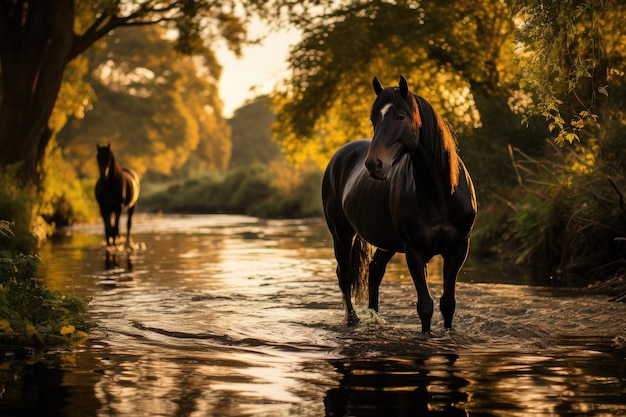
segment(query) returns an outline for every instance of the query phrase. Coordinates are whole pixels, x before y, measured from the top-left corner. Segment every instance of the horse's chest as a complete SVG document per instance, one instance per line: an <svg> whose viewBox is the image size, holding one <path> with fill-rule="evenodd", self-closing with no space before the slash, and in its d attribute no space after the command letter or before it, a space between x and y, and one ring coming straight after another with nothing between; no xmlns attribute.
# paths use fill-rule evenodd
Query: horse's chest
<svg viewBox="0 0 626 417"><path fill-rule="evenodd" d="M380 187L384 183L369 182L367 178L362 185L344 194L343 206L346 216L357 233L372 245L392 252L405 252L408 245L421 248L428 258L443 251L459 237L457 231L447 217L447 209L441 205L433 205L431 200L427 198L421 198L415 191L408 188L398 189Z"/></svg>
<svg viewBox="0 0 626 417"><path fill-rule="evenodd" d="M421 248L427 253L429 258L444 251L458 240L459 234L450 217L450 207L443 201L438 201L436 205L433 200L422 198L418 194L415 199L392 206L391 210L394 214L394 230L401 235L401 240L407 245Z"/></svg>
<svg viewBox="0 0 626 417"><path fill-rule="evenodd" d="M127 185L122 179L119 182L99 180L96 185L96 198L101 207L105 207L111 209L125 208L128 198Z"/></svg>
<svg viewBox="0 0 626 417"><path fill-rule="evenodd" d="M458 240L458 231L453 225L446 221L442 221L438 223L424 223L409 225L406 226L407 234L407 244L413 247L421 250L427 260L437 254L442 254Z"/></svg>
<svg viewBox="0 0 626 417"><path fill-rule="evenodd" d="M389 251L399 251L402 246L399 236L395 233L393 221L389 208L388 195L382 187L383 183L364 176L355 180L357 183L350 187L346 187L342 196L342 207L346 217L354 229L360 236L371 244Z"/></svg>

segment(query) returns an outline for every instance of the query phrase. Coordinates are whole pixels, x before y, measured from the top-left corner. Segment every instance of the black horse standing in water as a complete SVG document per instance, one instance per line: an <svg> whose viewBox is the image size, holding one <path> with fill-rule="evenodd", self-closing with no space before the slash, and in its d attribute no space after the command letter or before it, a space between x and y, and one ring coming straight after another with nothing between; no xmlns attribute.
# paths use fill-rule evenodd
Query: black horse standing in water
<svg viewBox="0 0 626 417"><path fill-rule="evenodd" d="M133 170L124 168L116 161L109 144L104 146L97 145L97 157L100 175L95 187L95 196L99 205L105 228L105 237L107 246L115 246L115 241L119 234L119 219L123 209L127 209L128 215L127 225L126 246L130 246L130 234L132 222L132 216L139 196L140 186L140 180L138 174Z"/></svg>
<svg viewBox="0 0 626 417"><path fill-rule="evenodd" d="M405 78L401 76L399 87L384 88L375 77L373 83L377 96L373 104L370 117L374 130L373 139L353 141L343 146L332 158L325 172L322 189L322 196L326 220L333 237L338 277L347 311L347 322L350 327L360 322L351 301L352 293L365 283L359 276L368 276L369 308L378 311L379 287L388 262L397 251L405 253L409 269L417 291L417 311L422 323L422 332L429 333L434 305L426 283L426 265L434 255L441 254L444 260L443 273L444 284L440 304L446 330L451 328L455 307L455 286L457 275L467 256L470 236L476 213L476 200L474 188L468 172L457 154L455 139L449 127L424 99L410 92ZM366 257L368 243L377 249L371 258ZM361 263L368 262L366 274L361 274Z"/></svg>

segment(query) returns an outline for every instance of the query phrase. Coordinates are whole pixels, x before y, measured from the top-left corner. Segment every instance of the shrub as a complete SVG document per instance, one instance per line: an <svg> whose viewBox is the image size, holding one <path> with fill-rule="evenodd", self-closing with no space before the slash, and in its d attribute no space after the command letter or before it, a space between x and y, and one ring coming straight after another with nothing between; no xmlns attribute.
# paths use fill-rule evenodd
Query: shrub
<svg viewBox="0 0 626 417"><path fill-rule="evenodd" d="M18 178L19 166L11 166L0 169L0 208L0 218L13 224L14 236L9 237L5 234L0 234L0 249L8 250L18 253L34 253L39 243L52 233L53 228L43 220L42 214L49 212L49 207L42 202L40 194L35 185L26 185Z"/></svg>
<svg viewBox="0 0 626 417"><path fill-rule="evenodd" d="M535 277L551 283L570 284L587 284L619 274L626 270L626 235L626 206L624 202L624 191L626 187L626 176L615 164L596 157L596 153L580 145L575 149L555 149L556 157L550 160L537 160L518 152L515 166L520 174L520 183L529 195L518 206L514 221L515 234L523 249L519 259L530 266Z"/></svg>
<svg viewBox="0 0 626 417"><path fill-rule="evenodd" d="M40 285L35 273L39 265L39 258L33 255L13 254L9 251L0 251L0 344L36 346L64 345L81 343L87 339L87 332L94 324L86 322L84 317L87 307L88 299L81 297L63 295L55 291L51 291ZM0 220L0 233L7 237L12 235L8 222Z"/></svg>
<svg viewBox="0 0 626 417"><path fill-rule="evenodd" d="M274 161L269 165L258 163L237 168L227 173L222 177L210 176L172 185L165 191L160 191L144 197L142 205L147 210L169 212L222 213L236 213L268 218L291 218L317 216L321 215L321 171L312 167L296 169L283 162Z"/></svg>

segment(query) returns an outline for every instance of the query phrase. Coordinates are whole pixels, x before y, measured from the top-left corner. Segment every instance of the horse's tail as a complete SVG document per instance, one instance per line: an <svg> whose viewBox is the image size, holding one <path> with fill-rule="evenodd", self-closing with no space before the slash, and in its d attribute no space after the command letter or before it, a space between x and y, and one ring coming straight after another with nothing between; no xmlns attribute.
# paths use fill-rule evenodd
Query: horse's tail
<svg viewBox="0 0 626 417"><path fill-rule="evenodd" d="M368 294L367 290L369 279L369 267L373 254L373 247L369 244L357 234L353 239L351 251L351 266L354 272L353 276L354 280L352 283L352 295L357 303L363 302L366 298Z"/></svg>
<svg viewBox="0 0 626 417"><path fill-rule="evenodd" d="M123 168L123 172L124 180L122 186L122 199L124 206L129 208L135 206L139 197L140 189L140 177L137 172L132 169Z"/></svg>

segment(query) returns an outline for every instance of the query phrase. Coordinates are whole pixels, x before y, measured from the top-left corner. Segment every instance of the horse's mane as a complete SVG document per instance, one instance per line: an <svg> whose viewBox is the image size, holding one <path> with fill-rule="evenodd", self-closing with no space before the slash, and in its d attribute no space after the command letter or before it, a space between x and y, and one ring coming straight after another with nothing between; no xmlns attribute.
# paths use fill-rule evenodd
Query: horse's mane
<svg viewBox="0 0 626 417"><path fill-rule="evenodd" d="M453 193L459 181L459 159L457 151L457 144L456 139L450 127L425 99L419 96L411 94L417 102L421 115L422 125L420 129L420 142L424 147L427 152L439 166L446 169L446 163L449 171L450 179L451 193Z"/></svg>
<svg viewBox="0 0 626 417"><path fill-rule="evenodd" d="M450 127L425 99L410 92L406 101L402 96L398 87L383 89L373 103L371 115L372 119L382 106L387 103L391 103L395 106L402 109L411 117L417 135L419 130L419 141L427 156L443 171L447 170L449 174L451 192L453 194L459 180L459 160L456 139Z"/></svg>
<svg viewBox="0 0 626 417"><path fill-rule="evenodd" d="M112 151L110 151L111 164L116 174L121 174L122 170L122 166L121 165L116 159Z"/></svg>

